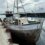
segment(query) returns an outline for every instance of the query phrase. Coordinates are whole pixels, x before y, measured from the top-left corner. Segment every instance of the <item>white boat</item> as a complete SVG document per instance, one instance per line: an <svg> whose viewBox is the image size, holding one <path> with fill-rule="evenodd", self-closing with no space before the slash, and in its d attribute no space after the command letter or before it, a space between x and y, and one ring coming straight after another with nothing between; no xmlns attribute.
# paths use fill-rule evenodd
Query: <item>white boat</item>
<svg viewBox="0 0 45 45"><path fill-rule="evenodd" d="M29 22L28 17L19 17L19 18L15 18L14 20L12 16L12 19L10 19L10 17L5 19L5 21L4 21L4 26L6 26L8 32L10 32L11 33L11 37L13 38L11 39L13 43L19 43L20 45L36 45L36 42L37 42L40 36L41 30L42 29L42 24L43 22L41 20L36 18L38 20L35 20L34 19L29 21ZM8 12L8 13L6 13L7 16L12 15L13 14ZM17 14L18 14L18 6L17 6ZM17 2L17 5L18 5L18 2ZM18 1L18 0L17 0ZM24 9L24 8L23 9Z"/></svg>
<svg viewBox="0 0 45 45"><path fill-rule="evenodd" d="M7 29L7 31L9 31L11 33L12 39L15 44L15 42L19 43L24 43L24 45L26 41L27 44L33 43L32 44L35 42L35 44L38 40L40 36L42 26L40 25L42 25L41 21L37 20L32 20L28 21L27 18L28 17L21 17L23 18L14 19L16 20L11 22L13 23L9 22L11 23L6 23L5 25ZM15 37L15 38L14 39L14 37ZM23 41L24 41L24 42L23 42Z"/></svg>

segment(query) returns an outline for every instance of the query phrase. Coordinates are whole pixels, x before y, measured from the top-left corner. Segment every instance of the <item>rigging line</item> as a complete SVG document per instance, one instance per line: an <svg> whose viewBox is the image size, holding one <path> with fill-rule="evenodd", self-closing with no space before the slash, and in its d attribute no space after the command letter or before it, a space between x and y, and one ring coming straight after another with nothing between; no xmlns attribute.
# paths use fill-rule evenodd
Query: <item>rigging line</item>
<svg viewBox="0 0 45 45"><path fill-rule="evenodd" d="M30 4L32 3L27 3L22 6L25 6ZM18 8L22 8L20 5ZM16 5L15 8L17 8Z"/></svg>
<svg viewBox="0 0 45 45"><path fill-rule="evenodd" d="M23 7L25 14L26 12L23 5L21 0L20 1L22 5L22 9Z"/></svg>
<svg viewBox="0 0 45 45"><path fill-rule="evenodd" d="M27 14L25 10L21 0L20 1L22 5L22 9L23 8L26 15L26 16L28 22Z"/></svg>
<svg viewBox="0 0 45 45"><path fill-rule="evenodd" d="M15 8L22 8L22 7L19 7L17 6L17 7L15 6L15 0L14 0L13 13L14 13L14 10ZM27 3L24 5L22 4L25 13L26 13L24 7L25 5L31 4L31 3ZM21 3L23 2L21 1ZM18 10L18 9L17 9ZM17 12L18 12L18 11Z"/></svg>
<svg viewBox="0 0 45 45"><path fill-rule="evenodd" d="M26 15L26 18L28 22L27 14L25 10L21 0L20 1L22 5L22 9L23 8Z"/></svg>

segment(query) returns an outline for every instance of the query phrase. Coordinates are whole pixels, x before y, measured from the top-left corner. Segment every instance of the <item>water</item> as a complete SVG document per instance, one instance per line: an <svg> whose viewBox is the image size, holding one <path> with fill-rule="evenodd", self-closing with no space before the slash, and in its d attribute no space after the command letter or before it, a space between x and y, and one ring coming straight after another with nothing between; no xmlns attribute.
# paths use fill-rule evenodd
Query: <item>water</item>
<svg viewBox="0 0 45 45"><path fill-rule="evenodd" d="M43 27L44 31L43 29L40 35L40 37L37 43L37 45L45 45L45 22L44 20Z"/></svg>

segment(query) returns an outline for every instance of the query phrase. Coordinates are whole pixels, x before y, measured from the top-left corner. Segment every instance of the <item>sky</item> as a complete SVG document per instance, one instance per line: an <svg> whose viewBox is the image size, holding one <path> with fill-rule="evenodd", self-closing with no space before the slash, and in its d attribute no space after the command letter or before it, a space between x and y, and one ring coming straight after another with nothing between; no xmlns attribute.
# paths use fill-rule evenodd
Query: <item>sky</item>
<svg viewBox="0 0 45 45"><path fill-rule="evenodd" d="M45 12L45 0L22 0L22 3L21 5L20 0L18 0L19 4L18 5L19 7L23 7L22 6L23 3L25 11L28 12ZM0 0L0 13L5 12L3 11L9 10L13 10L13 8L14 0ZM20 8L19 9L21 13L21 9L23 13L24 12L23 8ZM7 9L7 3L8 5L9 8ZM15 0L15 4L16 4L16 0ZM16 8L15 9L16 11Z"/></svg>
<svg viewBox="0 0 45 45"><path fill-rule="evenodd" d="M22 1L22 5L20 1L20 0L18 0L18 6L21 7L22 7L23 4L24 6L25 12L34 13L39 13L42 12L40 13L45 12L45 0L21 0ZM14 7L13 3L14 5L14 0L0 0L0 13L5 13L6 10L11 10L12 12L13 10L13 5ZM19 12L24 12L23 8L19 8L18 11L19 9L18 13ZM15 0L15 6L17 5L16 4L17 0ZM14 11L15 12L17 12L17 11L15 7ZM8 5L8 9L7 9L7 5Z"/></svg>
<svg viewBox="0 0 45 45"><path fill-rule="evenodd" d="M24 8L26 12L35 13L37 12L37 13L40 13L40 12L42 13L42 12L45 12L45 0L22 0L24 6ZM14 0L0 0L0 13L5 13L5 11L7 11L7 10L13 10L13 4L14 4ZM43 38L44 35L42 36L42 41L39 42L38 45L45 45L45 41L43 41L45 39ZM18 0L19 1L19 5L18 5L19 7L23 7L21 6L20 0ZM24 12L24 10L22 8L18 10L21 12L21 11ZM2 19L6 17L4 15L3 16L1 15L0 18L2 18ZM7 9L7 3L9 8ZM15 3L16 3L16 0L15 0ZM15 9L15 12L16 12L16 9ZM45 34L44 31L43 34ZM45 23L44 24L45 25ZM45 28L45 26L44 27ZM39 43L41 43L39 44ZM43 41L43 42L42 41Z"/></svg>

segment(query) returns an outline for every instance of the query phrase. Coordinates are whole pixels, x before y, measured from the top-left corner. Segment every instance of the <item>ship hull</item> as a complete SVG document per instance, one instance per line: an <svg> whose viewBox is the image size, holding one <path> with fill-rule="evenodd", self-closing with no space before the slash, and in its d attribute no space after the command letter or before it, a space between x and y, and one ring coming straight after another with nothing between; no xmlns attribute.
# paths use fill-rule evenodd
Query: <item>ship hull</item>
<svg viewBox="0 0 45 45"><path fill-rule="evenodd" d="M21 26L17 25L19 26L13 25L6 25L7 30L6 31L6 32L10 32L11 36L11 39L13 43L18 43L22 45L22 44L25 45L31 45L29 44L33 45L36 44L36 43L38 40L40 36L41 31L41 27L40 26L42 25L39 24L35 24L37 25L25 25ZM31 29L31 27L32 27L32 28Z"/></svg>
<svg viewBox="0 0 45 45"><path fill-rule="evenodd" d="M13 43L17 43L25 45L24 44L30 45L31 43L32 45L36 43L38 40L40 36L41 30L38 29L34 31L30 30L27 31L31 32L33 33L27 33L21 32L17 30L13 31L15 30L7 29L7 32L10 32L11 36L11 39ZM26 31L28 30L23 30Z"/></svg>

